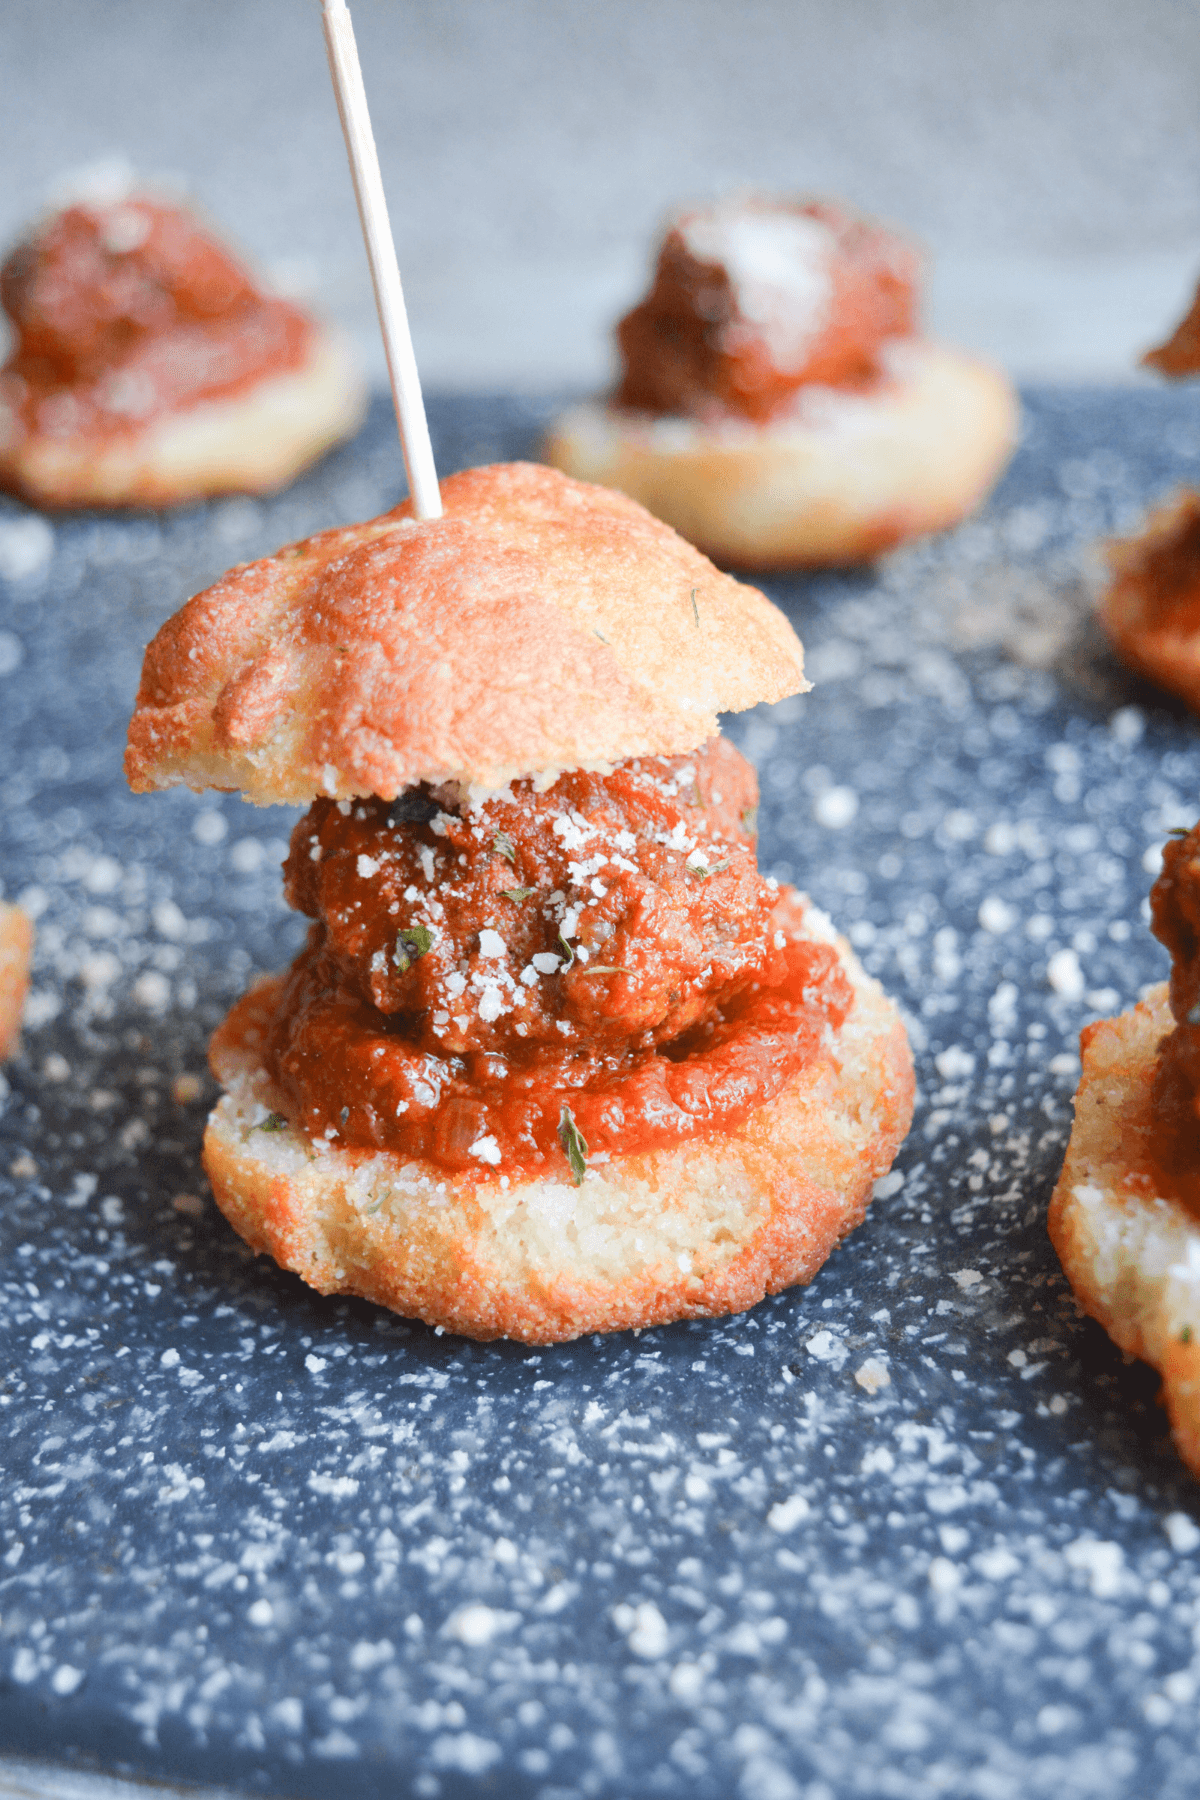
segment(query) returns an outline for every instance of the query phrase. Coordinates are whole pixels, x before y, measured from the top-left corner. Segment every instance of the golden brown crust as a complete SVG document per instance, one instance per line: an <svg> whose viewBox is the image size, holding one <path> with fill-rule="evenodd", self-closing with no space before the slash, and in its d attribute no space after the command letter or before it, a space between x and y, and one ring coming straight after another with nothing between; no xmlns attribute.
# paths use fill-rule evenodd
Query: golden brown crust
<svg viewBox="0 0 1200 1800"><path fill-rule="evenodd" d="M18 1040L24 1003L28 989L30 963L34 938L34 928L27 916L16 906L0 903L0 1063L14 1053Z"/></svg>
<svg viewBox="0 0 1200 1800"><path fill-rule="evenodd" d="M265 560L234 569L168 620L147 651L126 757L126 773L136 792L178 784L237 789L259 804L375 794L388 799L420 780L499 788L516 776L692 750L717 731L717 715L804 689L802 649L786 620L760 593L731 579L632 501L531 464L465 470L442 483L443 518L416 523L409 503L362 525L324 532Z"/></svg>
<svg viewBox="0 0 1200 1800"><path fill-rule="evenodd" d="M334 331L313 327L306 362L298 368L266 376L237 395L201 401L150 422L141 430L57 438L25 432L10 417L7 440L0 442L0 486L41 508L164 507L229 493L269 493L287 484L304 468L357 429L366 412L366 389L343 337Z"/></svg>
<svg viewBox="0 0 1200 1800"><path fill-rule="evenodd" d="M1081 1307L1098 1320L1121 1349L1150 1363L1163 1376L1163 1395L1178 1452L1193 1473L1200 1475L1200 1219L1177 1197L1168 1192L1154 1161L1156 1130L1151 1094L1159 1044L1174 1025L1165 983L1130 1012L1086 1028L1081 1038L1083 1073L1076 1096L1075 1120L1062 1172L1051 1202L1047 1229Z"/></svg>
<svg viewBox="0 0 1200 1800"><path fill-rule="evenodd" d="M1155 577L1155 569L1169 566L1176 546L1187 536L1194 536L1200 516L1200 493L1185 488L1151 511L1138 532L1108 544L1108 558L1113 578L1100 603L1098 617L1118 654L1131 668L1182 699L1195 710L1200 711L1200 633L1195 624L1200 605L1163 605L1161 580Z"/></svg>
<svg viewBox="0 0 1200 1800"><path fill-rule="evenodd" d="M611 485L634 497L721 563L760 570L864 561L909 539L957 523L987 494L1016 445L1017 400L1006 377L983 362L926 342L904 340L887 351L888 383L868 392L804 389L796 417L761 425L735 421L720 429L681 419L662 419L597 404L575 408L556 423L543 449L547 462L573 475Z"/></svg>
<svg viewBox="0 0 1200 1800"><path fill-rule="evenodd" d="M316 1152L292 1128L262 1130L274 1098L258 1065L255 1041L280 979L269 981L237 1004L212 1041L213 1068L230 1091L210 1117L203 1158L219 1207L245 1239L324 1293L346 1291L468 1336L551 1343L590 1333L742 1311L768 1294L811 1278L843 1235L863 1218L874 1182L888 1170L911 1119L914 1080L907 1039L897 1011L842 941L838 951L857 992L853 1011L813 1064L735 1132L675 1150L626 1156L591 1170L580 1188L562 1181L460 1180L439 1167L366 1152ZM823 921L810 913L814 933L827 936Z"/></svg>

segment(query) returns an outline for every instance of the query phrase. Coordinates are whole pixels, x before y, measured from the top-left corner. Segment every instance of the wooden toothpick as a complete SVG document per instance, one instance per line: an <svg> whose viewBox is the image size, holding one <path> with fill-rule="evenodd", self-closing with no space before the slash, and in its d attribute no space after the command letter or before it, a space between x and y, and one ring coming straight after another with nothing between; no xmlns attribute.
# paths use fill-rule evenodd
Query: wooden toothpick
<svg viewBox="0 0 1200 1800"><path fill-rule="evenodd" d="M367 251L414 513L418 519L435 519L442 515L439 488L393 240L351 19L345 0L322 0L325 42Z"/></svg>

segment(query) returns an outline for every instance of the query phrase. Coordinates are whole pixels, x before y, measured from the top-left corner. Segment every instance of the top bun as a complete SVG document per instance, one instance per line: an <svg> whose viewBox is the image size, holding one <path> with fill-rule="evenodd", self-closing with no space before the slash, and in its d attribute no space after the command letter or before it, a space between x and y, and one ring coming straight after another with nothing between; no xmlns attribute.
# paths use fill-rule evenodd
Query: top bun
<svg viewBox="0 0 1200 1800"><path fill-rule="evenodd" d="M368 523L320 533L261 561L236 567L170 618L148 647L126 752L126 777L138 793L175 785L238 791L254 803L309 803L318 796L391 798L420 781L494 791L521 775L551 780L567 769L693 750L718 730L717 714L804 691L802 646L782 614L760 592L729 577L633 500L542 467L519 463L465 470L442 483L443 518L415 522L410 501Z"/></svg>

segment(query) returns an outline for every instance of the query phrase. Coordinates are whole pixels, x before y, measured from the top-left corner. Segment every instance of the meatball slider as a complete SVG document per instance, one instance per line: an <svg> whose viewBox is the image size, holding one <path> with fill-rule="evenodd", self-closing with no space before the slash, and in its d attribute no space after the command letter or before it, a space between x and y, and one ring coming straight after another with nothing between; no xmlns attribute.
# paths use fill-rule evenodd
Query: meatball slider
<svg viewBox="0 0 1200 1800"><path fill-rule="evenodd" d="M1116 652L1127 665L1152 682L1182 698L1192 710L1200 712L1200 491L1183 489L1150 512L1140 529L1128 538L1112 540L1106 548L1112 578L1099 603L1099 619Z"/></svg>
<svg viewBox="0 0 1200 1800"><path fill-rule="evenodd" d="M1081 1034L1082 1077L1075 1097L1075 1118L1063 1169L1049 1207L1049 1233L1077 1299L1123 1351L1151 1363L1163 1377L1163 1396L1177 1450L1194 1474L1200 1475L1200 832L1200 825L1168 841L1150 899L1152 930L1172 954L1170 981L1156 986L1130 1012L1086 1026Z"/></svg>
<svg viewBox="0 0 1200 1800"><path fill-rule="evenodd" d="M166 506L231 492L268 492L282 485L358 426L365 412L366 392L343 338L288 301L262 290L242 263L195 214L157 194L132 191L100 201L75 204L40 221L11 251L0 272L0 297L16 339L0 374L0 486L45 507Z"/></svg>
<svg viewBox="0 0 1200 1800"><path fill-rule="evenodd" d="M547 1343L593 1332L736 1311L813 1274L862 1213L910 1123L913 1083L907 1040L896 1010L808 901L756 871L754 770L718 732L718 715L804 690L802 648L783 616L624 496L522 464L468 470L442 483L443 517L417 522L408 503L370 523L324 533L231 573L181 608L149 646L126 754L131 786L239 789L251 801L307 803L284 868L287 899L315 922L302 955L239 1002L212 1040L212 1067L227 1091L210 1118L203 1156L218 1204L244 1238L322 1291L350 1291L469 1336Z"/></svg>
<svg viewBox="0 0 1200 1800"><path fill-rule="evenodd" d="M1017 404L1008 380L985 363L920 336L917 321L920 262L913 248L891 232L829 202L729 198L676 216L662 240L650 292L616 327L623 372L612 399L574 407L556 422L546 442L545 459L570 474L616 487L637 499L718 560L753 570L859 561L958 522L984 498L1010 457L1016 438Z"/></svg>
<svg viewBox="0 0 1200 1800"><path fill-rule="evenodd" d="M1193 711L1200 711L1200 490L1184 488L1150 511L1136 533L1111 541L1107 548L1112 579L1099 602L1099 618L1118 655L1136 672L1183 699ZM1173 380L1200 375L1200 287L1189 310L1167 342L1145 353L1140 362Z"/></svg>

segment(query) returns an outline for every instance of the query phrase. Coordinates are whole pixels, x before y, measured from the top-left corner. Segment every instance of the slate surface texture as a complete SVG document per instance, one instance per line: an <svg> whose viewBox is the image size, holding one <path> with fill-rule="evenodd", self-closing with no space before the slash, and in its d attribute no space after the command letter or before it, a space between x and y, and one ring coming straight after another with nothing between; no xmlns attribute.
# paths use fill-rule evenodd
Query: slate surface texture
<svg viewBox="0 0 1200 1800"><path fill-rule="evenodd" d="M0 875L40 916L31 1021L0 1112L2 1235L0 1746L14 1754L270 1796L690 1800L1145 1799L1196 1793L1200 1551L1196 1488L1173 1457L1150 1371L1126 1363L1073 1305L1044 1232L1044 1214L1069 1127L1077 1031L1166 973L1143 904L1165 832L1200 811L1200 733L1189 715L1136 683L1107 655L1087 618L1100 538L1200 467L1200 412L1194 391L1029 392L1024 443L983 516L872 571L768 582L810 646L813 694L729 723L762 772L762 863L831 911L910 1018L921 1092L913 1132L867 1221L812 1282L741 1317L541 1350L457 1341L360 1304L324 1300L244 1250L208 1199L196 1152L213 1087L203 1065L206 1035L252 973L286 961L304 930L281 902L277 869L292 817L218 796L130 796L119 754L144 642L171 609L233 561L394 502L400 461L382 400L359 440L273 502L230 501L167 517L0 518ZM431 406L440 468L533 452L545 405L459 398Z"/></svg>

